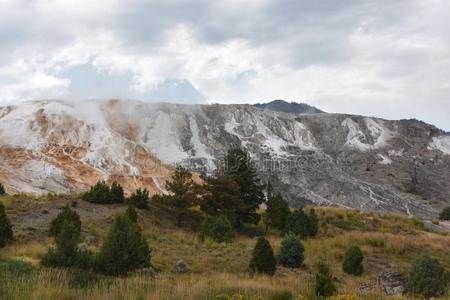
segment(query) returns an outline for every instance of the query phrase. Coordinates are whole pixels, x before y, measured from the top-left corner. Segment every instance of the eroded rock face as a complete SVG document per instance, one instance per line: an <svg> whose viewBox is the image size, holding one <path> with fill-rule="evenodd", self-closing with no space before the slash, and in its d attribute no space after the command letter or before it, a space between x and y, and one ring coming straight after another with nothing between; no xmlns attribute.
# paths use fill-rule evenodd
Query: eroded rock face
<svg viewBox="0 0 450 300"><path fill-rule="evenodd" d="M330 205L388 212L397 212L419 216L434 217L444 207L449 205L450 179L450 136L430 125L415 120L393 121L360 116L322 113L297 114L263 110L250 105L182 105L163 103L148 103L133 101L110 100L90 102L70 101L38 101L0 108L0 181L4 182L8 191L37 193L82 190L100 179L120 182L128 192L138 187L145 187L153 193L165 193L164 184L175 164L182 164L194 171L214 172L224 167L222 159L228 149L238 146L248 151L263 181L271 181L294 208L307 204ZM414 157L418 163L416 194L408 193Z"/></svg>
<svg viewBox="0 0 450 300"><path fill-rule="evenodd" d="M382 272L375 278L370 279L368 283L363 284L359 287L357 292L360 294L366 294L380 291L384 294L389 296L392 295L399 295L403 294L407 292L407 282L403 275L397 272Z"/></svg>

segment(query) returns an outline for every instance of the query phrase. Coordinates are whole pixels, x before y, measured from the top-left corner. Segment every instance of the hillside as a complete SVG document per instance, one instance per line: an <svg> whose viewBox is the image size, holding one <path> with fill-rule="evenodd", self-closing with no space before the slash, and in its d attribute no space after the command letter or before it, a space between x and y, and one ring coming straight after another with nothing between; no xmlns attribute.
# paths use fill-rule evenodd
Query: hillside
<svg viewBox="0 0 450 300"><path fill-rule="evenodd" d="M264 181L270 180L277 189L281 191L293 208L311 204L355 208L366 211L396 212L429 218L435 217L439 211L450 203L450 136L428 124L413 120L390 121L372 117L326 113L312 114L293 114L259 109L250 105L184 105L117 100L83 102L50 100L29 102L0 108L0 178L9 193L20 192L39 194L50 192L68 192L84 190L99 179L121 182L127 192L145 186L152 193L165 193L163 185L175 164L183 164L193 171L215 172L223 167L222 157L229 148L240 147L249 152L256 168ZM413 188L410 180L416 165L417 183Z"/></svg>
<svg viewBox="0 0 450 300"><path fill-rule="evenodd" d="M195 230L201 221L199 214L189 220L191 229L177 229L172 213L153 205L147 210L138 210L138 218L152 251L152 264L157 271L154 278L141 273L122 278L112 278L86 272L41 268L39 262L51 241L47 234L49 223L57 214L62 206L69 204L80 215L83 224L82 239L89 248L95 250L99 248L114 215L125 210L126 206L122 204L108 205L94 205L79 199L76 194L35 197L23 195L0 197L11 219L16 237L14 242L5 248L0 248L0 287L4 299L123 299L124 290L128 299L314 299L313 280L319 261L329 264L337 281L340 295L356 295L361 284L367 283L382 272L393 271L407 275L414 260L422 255L430 255L439 259L446 268L450 270L450 259L448 252L450 241L448 235L429 232L424 229L424 225L416 219L393 214L362 213L358 211L339 208L317 208L320 227L318 236L304 240L305 252L305 265L299 269L290 269L279 267L273 278L258 275L253 277L248 275L248 266L255 239L245 235L238 236L230 243L219 244L210 240L202 242ZM358 278L342 272L341 264L344 251L350 244L359 245L364 253L364 274ZM281 239L277 232L270 231L268 237L276 253L280 247ZM190 270L183 275L173 271L174 265L181 259L187 263ZM391 299L375 291L354 299ZM251 231L257 234L264 230L264 225L260 224ZM275 298L288 291L295 298Z"/></svg>

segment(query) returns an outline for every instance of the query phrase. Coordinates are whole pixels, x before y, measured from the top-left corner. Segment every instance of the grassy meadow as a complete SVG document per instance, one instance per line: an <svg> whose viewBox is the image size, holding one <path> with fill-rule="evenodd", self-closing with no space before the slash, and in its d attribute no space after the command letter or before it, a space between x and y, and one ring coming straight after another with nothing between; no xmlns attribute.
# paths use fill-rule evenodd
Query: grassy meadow
<svg viewBox="0 0 450 300"><path fill-rule="evenodd" d="M436 258L450 271L450 236L428 232L420 220L393 214L363 213L358 211L338 208L316 208L321 228L317 237L304 240L305 254L305 265L299 269L278 268L275 276L250 276L248 267L255 241L254 236L264 232L264 224L244 229L245 235L236 236L232 242L220 244L210 240L201 241L195 231L201 222L199 215L195 211L185 221L187 229L178 229L171 213L153 205L147 210L138 210L139 223L142 227L152 250L151 262L156 272L155 276L138 273L123 277L110 277L87 271L44 268L40 266L40 260L53 240L46 236L46 221L38 222L29 218L51 219L64 204L72 204L82 218L82 235L88 247L93 250L98 250L114 215L125 210L126 205L97 205L84 202L75 195L33 197L20 195L0 197L11 217L15 235L15 241L0 250L0 299L200 299L316 299L314 292L314 274L320 261L329 265L336 279L339 295L333 299L404 299L400 297L387 297L379 293L362 297L356 295L356 287L383 271L398 271L406 275L415 259L425 254ZM344 273L341 268L344 251L350 245L359 245L364 252L364 274L356 277ZM269 229L268 238L275 252L280 248L281 238L278 232ZM180 258L190 266L190 272L183 274L173 273L173 266ZM22 225L28 222L32 225Z"/></svg>

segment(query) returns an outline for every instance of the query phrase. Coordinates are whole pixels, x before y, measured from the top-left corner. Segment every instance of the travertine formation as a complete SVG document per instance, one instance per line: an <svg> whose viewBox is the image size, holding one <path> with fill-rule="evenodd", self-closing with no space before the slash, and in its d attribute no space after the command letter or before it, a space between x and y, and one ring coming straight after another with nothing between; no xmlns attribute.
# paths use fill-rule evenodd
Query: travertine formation
<svg viewBox="0 0 450 300"><path fill-rule="evenodd" d="M0 108L0 178L9 192L45 193L84 190L99 179L120 181L128 192L137 187L146 187L153 193L165 193L164 184L174 164L182 164L195 171L216 172L225 167L221 159L229 148L240 147L248 151L256 168L264 181L270 180L294 207L310 204L331 205L369 210L400 212L420 216L435 216L439 210L450 203L450 136L430 125L416 120L390 121L376 118L350 115L322 113L301 114L265 110L249 105L183 105L122 100L88 101L64 101L52 100L27 102ZM411 175L416 172L417 184L412 185Z"/></svg>

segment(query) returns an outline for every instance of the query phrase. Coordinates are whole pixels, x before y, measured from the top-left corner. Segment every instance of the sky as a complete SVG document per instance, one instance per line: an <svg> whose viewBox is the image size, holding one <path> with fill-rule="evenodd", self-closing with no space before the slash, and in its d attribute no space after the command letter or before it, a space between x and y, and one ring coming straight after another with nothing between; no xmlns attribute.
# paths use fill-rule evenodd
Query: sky
<svg viewBox="0 0 450 300"><path fill-rule="evenodd" d="M185 103L252 103L283 99L311 104L325 111L377 116L389 119L418 118L450 132L450 0L202 0L0 0L0 104L36 99L83 99L118 98Z"/></svg>

